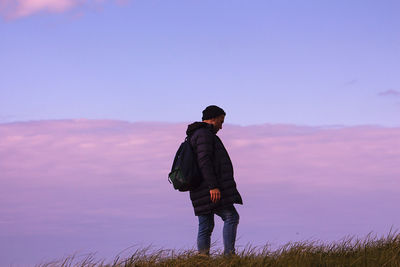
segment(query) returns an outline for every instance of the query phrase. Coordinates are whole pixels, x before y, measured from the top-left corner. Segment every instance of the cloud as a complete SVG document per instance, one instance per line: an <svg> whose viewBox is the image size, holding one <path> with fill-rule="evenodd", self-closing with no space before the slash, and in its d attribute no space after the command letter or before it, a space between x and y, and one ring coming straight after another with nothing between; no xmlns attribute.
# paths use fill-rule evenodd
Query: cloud
<svg viewBox="0 0 400 267"><path fill-rule="evenodd" d="M87 185L98 179L104 179L104 183L124 183L126 176L144 178L149 186L154 187L153 182L168 172L178 145L183 140L186 124L129 123L121 121L95 120L62 120L60 121L43 121L0 124L0 170L9 181L16 179L51 184L74 184L78 182L83 186ZM400 183L397 178L400 173L395 166L400 154L399 128L362 127L326 128L284 125L265 125L241 127L228 124L220 134L228 147L237 170L238 178L249 177L242 181L245 185L283 183L298 184L301 189L308 190L314 188L358 188L355 190L367 190L379 187L392 190L394 184ZM117 172L120 179L113 178ZM386 183L381 182L384 176Z"/></svg>
<svg viewBox="0 0 400 267"><path fill-rule="evenodd" d="M104 4L107 0L46 0L0 0L0 13L5 19L11 20L20 18L36 14L41 12L54 13L62 13L71 10L75 8L89 4L98 5ZM114 2L119 5L126 5L129 0L114 0Z"/></svg>
<svg viewBox="0 0 400 267"><path fill-rule="evenodd" d="M43 11L51 13L59 13L64 12L71 9L81 3L83 2L79 0L1 0L0 9L3 16L9 19L14 19L23 17L31 15Z"/></svg>
<svg viewBox="0 0 400 267"><path fill-rule="evenodd" d="M75 120L43 121L6 123L0 124L0 247L3 252L24 251L34 244L43 244L42 250L49 256L60 240L67 240L64 251L71 251L83 247L89 251L101 251L112 244L120 251L133 243L143 242L172 247L194 242L197 222L187 193L175 192L166 179L175 153L184 136L187 124L149 123L128 123L121 120ZM311 127L288 125L263 125L242 127L228 124L219 134L228 150L234 165L236 182L244 200L244 205L237 207L241 215L240 243L262 244L269 240L281 243L314 237L321 239L338 239L348 234L365 234L371 231L383 232L400 221L400 214L394 213L400 200L400 170L398 166L400 159L400 128L386 128L373 126L334 128ZM9 248L3 237L15 236L14 246ZM57 240L45 240L46 236L56 236ZM34 238L31 243L27 243L28 238Z"/></svg>
<svg viewBox="0 0 400 267"><path fill-rule="evenodd" d="M399 97L400 95L400 91L392 90L388 90L386 91L381 92L377 95L382 96L390 96Z"/></svg>

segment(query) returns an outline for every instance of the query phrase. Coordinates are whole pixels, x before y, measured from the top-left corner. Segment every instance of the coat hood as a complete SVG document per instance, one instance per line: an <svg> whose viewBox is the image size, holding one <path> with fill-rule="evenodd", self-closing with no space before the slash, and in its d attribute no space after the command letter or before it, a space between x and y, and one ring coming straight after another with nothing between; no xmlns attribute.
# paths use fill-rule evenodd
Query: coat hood
<svg viewBox="0 0 400 267"><path fill-rule="evenodd" d="M195 122L191 124L189 124L187 129L186 134L189 135L193 134L197 129L203 128L207 128L211 130L214 134L213 128L214 128L212 124L210 124L203 122Z"/></svg>

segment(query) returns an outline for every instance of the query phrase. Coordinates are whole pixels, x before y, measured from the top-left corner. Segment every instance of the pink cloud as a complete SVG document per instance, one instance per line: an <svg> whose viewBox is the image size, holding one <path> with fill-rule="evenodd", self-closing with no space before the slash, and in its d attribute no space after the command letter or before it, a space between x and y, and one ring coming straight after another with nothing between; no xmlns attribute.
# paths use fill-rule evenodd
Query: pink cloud
<svg viewBox="0 0 400 267"><path fill-rule="evenodd" d="M119 181L112 176L117 173L132 177L144 175L150 184L168 172L177 146L183 140L186 124L174 124L130 123L119 121L108 121L73 120L69 121L52 121L0 124L0 169L6 179L33 180L45 183L60 183L73 184L79 181L82 185L89 184L100 177L106 182L114 183ZM298 185L304 190L311 190L315 188L356 188L355 190L373 190L377 187L392 190L394 185L400 187L400 182L397 178L400 174L396 164L400 154L399 128L363 127L354 127L330 129L284 125L268 125L243 127L227 125L220 134L227 146L235 165L239 183L250 184L269 184L287 182Z"/></svg>
<svg viewBox="0 0 400 267"><path fill-rule="evenodd" d="M67 11L76 6L82 2L81 0L22 0L18 0L14 1L10 0L1 0L1 4L0 7L2 12L4 16L10 19L14 19L27 16L43 11L53 13L59 13Z"/></svg>
<svg viewBox="0 0 400 267"><path fill-rule="evenodd" d="M354 127L330 129L284 125L268 125L243 127L227 125L220 134L227 146L235 165L239 183L250 184L268 184L286 182L299 185L302 189L307 190L319 187L326 188L356 188L355 190L372 190L378 187L393 190L394 184L400 188L399 171L395 164L400 156L400 128L362 127ZM183 140L186 124L174 124L130 123L119 121L108 121L73 120L69 121L52 121L0 124L0 169L6 179L33 180L45 183L73 183L90 184L95 178L111 176L116 172L128 176L146 175L146 182L151 183L167 173L178 144ZM119 182L117 178L110 178L109 183Z"/></svg>
<svg viewBox="0 0 400 267"><path fill-rule="evenodd" d="M87 0L0 0L0 13L4 18L12 20L32 15L40 12L55 13L62 13L87 4L92 4L98 6L109 0L96 0L92 3ZM114 0L115 3L119 5L126 5L131 0Z"/></svg>
<svg viewBox="0 0 400 267"><path fill-rule="evenodd" d="M4 238L12 235L22 240L15 251L23 251L35 244L42 244L47 256L54 258L52 243L44 237L57 235L71 241L64 248L65 252L74 251L82 244L86 244L84 248L90 252L101 250L100 245L115 242L116 253L134 243L141 242L173 246L180 244L194 244L196 224L188 194L174 191L166 179L176 150L183 140L187 124L149 123L130 123L122 121L100 120L59 120L0 124L0 250L11 253ZM241 216L239 235L243 244L270 241L276 243L308 238L312 236L322 239L336 239L348 234L362 234L371 231L385 231L400 220L400 215L394 212L400 199L400 170L398 166L400 159L400 128L388 128L369 126L329 128L266 124L246 127L227 125L219 134L232 158L238 188L244 198L244 206L237 206ZM38 236L30 244L27 240L33 236ZM86 242L96 240L94 244Z"/></svg>

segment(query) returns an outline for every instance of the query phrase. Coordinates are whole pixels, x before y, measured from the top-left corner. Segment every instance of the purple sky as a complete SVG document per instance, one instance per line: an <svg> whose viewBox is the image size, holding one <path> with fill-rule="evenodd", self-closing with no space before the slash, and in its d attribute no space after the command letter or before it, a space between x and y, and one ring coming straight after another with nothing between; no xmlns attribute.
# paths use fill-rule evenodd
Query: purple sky
<svg viewBox="0 0 400 267"><path fill-rule="evenodd" d="M198 220L194 215L188 194L175 191L166 179L174 154L184 135L186 124L153 123L132 123L108 120L61 120L0 124L0 168L1 172L0 203L0 265L44 262L71 254L97 252L97 257L111 259L121 251L133 245L184 249L194 247ZM399 162L400 158L400 128L366 127L327 128L272 124L242 127L228 124L219 134L229 151L235 168L235 178L244 200L244 206L237 205L241 218L237 241L239 248L249 243L256 245L271 244L275 247L289 241L316 239L327 241L338 240L349 235L365 236L371 231L380 235L388 233L391 227L399 227L400 216L397 211L400 198ZM222 247L221 222L218 218L213 239L217 241L217 248Z"/></svg>
<svg viewBox="0 0 400 267"><path fill-rule="evenodd" d="M323 1L315 0L273 1L209 0L196 1L174 0L0 0L0 122L54 119L114 119L128 121L162 121L175 122L190 121L199 116L199 111L211 103L221 105L228 111L230 123L245 125L265 123L284 123L302 125L351 125L369 124L399 127L400 95L400 16L400 1L351 0Z"/></svg>

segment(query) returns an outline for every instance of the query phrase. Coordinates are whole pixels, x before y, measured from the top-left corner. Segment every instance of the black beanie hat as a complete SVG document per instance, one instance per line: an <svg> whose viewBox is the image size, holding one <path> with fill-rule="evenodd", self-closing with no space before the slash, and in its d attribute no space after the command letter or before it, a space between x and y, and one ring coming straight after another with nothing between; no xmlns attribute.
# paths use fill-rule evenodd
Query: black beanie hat
<svg viewBox="0 0 400 267"><path fill-rule="evenodd" d="M202 121L210 119L215 118L221 115L226 115L226 114L223 109L215 105L211 105L207 107L206 108L202 113L203 113Z"/></svg>

